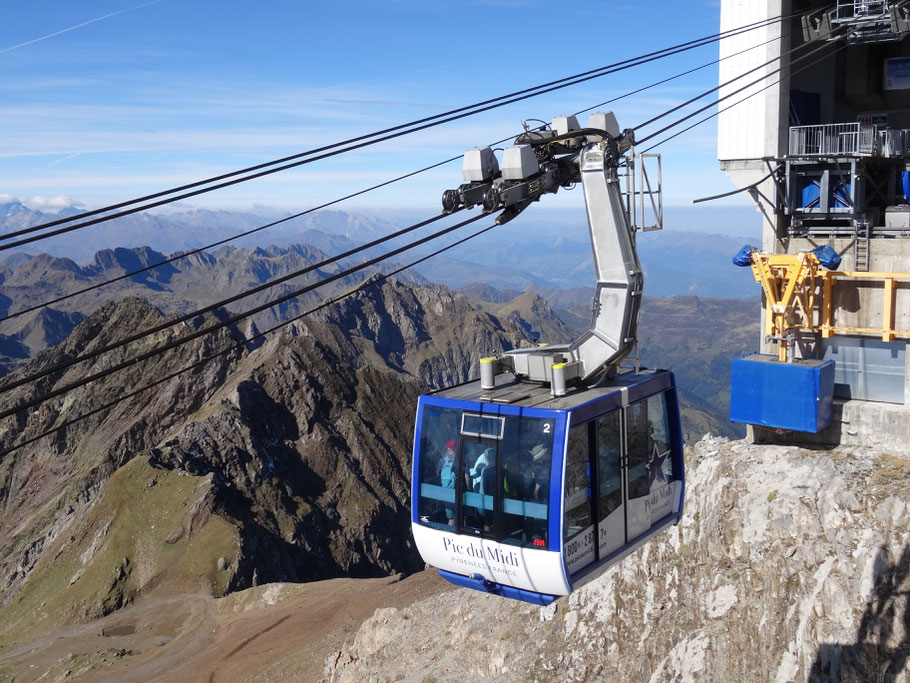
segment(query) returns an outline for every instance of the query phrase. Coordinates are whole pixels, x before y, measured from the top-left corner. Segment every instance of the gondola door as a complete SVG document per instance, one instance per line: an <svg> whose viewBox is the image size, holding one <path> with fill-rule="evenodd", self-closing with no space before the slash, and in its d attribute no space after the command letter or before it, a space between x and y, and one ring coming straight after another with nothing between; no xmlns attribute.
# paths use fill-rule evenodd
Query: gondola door
<svg viewBox="0 0 910 683"><path fill-rule="evenodd" d="M458 475L456 484L458 532L481 536L493 534L498 526L496 496L497 485L501 488L497 474L500 465L501 447L505 425L505 418L495 414L466 412L462 416L460 435L461 447L458 460Z"/></svg>
<svg viewBox="0 0 910 683"><path fill-rule="evenodd" d="M666 405L666 393L658 393L630 405L626 410L627 486L626 508L627 542L631 543L650 530L678 508L681 483L674 469L671 446L671 432Z"/></svg>
<svg viewBox="0 0 910 683"><path fill-rule="evenodd" d="M651 521L647 511L646 502L650 492L649 481L649 454L648 449L649 433L648 404L645 399L632 404L625 409L626 445L626 527L627 543L632 541L650 529Z"/></svg>
<svg viewBox="0 0 910 683"><path fill-rule="evenodd" d="M570 429L565 470L564 515L564 556L569 575L577 575L594 563L601 563L630 546L654 528L665 523L671 514L678 513L682 482L672 460L671 426L667 409L667 395L662 392L645 398Z"/></svg>
<svg viewBox="0 0 910 683"><path fill-rule="evenodd" d="M497 481L496 471L499 460L499 442L490 440L470 440L464 439L460 462L461 477L458 483L462 492L460 500L458 532L479 535L491 534L496 526L495 499L494 495Z"/></svg>
<svg viewBox="0 0 910 683"><path fill-rule="evenodd" d="M624 424L622 410L616 410L589 422L575 426L570 430L565 473L564 531L565 541L564 549L566 565L570 575L576 574L592 563L603 560L626 544L625 470L622 465L624 461Z"/></svg>
<svg viewBox="0 0 910 683"><path fill-rule="evenodd" d="M593 471L591 457L591 422L586 422L570 428L565 464L564 518L563 522L564 550L565 563L570 575L578 572L595 561L597 557L595 539L592 490L593 486Z"/></svg>
<svg viewBox="0 0 910 683"><path fill-rule="evenodd" d="M624 486L625 482L624 459L624 426L620 409L595 419L598 488L598 522L597 529L599 558L604 559L626 544L625 504Z"/></svg>

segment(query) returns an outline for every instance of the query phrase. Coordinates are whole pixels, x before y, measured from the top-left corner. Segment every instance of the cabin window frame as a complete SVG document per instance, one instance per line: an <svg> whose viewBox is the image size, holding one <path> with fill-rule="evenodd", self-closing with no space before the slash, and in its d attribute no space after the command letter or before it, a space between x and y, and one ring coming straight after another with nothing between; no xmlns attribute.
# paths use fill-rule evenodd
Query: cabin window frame
<svg viewBox="0 0 910 683"><path fill-rule="evenodd" d="M554 473L553 453L560 422L560 417L519 414L478 412L451 405L425 404L420 429L420 447L419 480L416 487L418 496L416 522L437 530L485 539L522 548L550 550L551 529L555 511L550 509L551 483ZM468 490L468 474L482 451L481 446L493 447L495 457L495 479L493 497L493 523L473 526L465 522L465 494L474 493ZM454 467L456 474L452 501L440 483L434 482L433 454L440 449L441 430L432 426L430 411L458 413L458 432ZM539 501L531 500L529 495L509 495L505 492L507 464L510 458L528 461L531 442L544 444L547 452L536 465ZM498 434L474 430L464 417L499 421L500 427ZM450 526L442 520L442 510L449 504L453 505L454 525ZM465 456L470 444L478 444L476 453ZM474 463L467 462L466 457L476 459ZM511 456L503 451L512 448Z"/></svg>

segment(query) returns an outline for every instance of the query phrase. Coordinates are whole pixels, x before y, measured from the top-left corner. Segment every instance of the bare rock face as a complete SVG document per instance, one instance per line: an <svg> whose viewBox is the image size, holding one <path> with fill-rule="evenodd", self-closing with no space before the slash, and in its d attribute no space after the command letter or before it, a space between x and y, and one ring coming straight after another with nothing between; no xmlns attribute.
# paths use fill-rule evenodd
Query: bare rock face
<svg viewBox="0 0 910 683"><path fill-rule="evenodd" d="M707 436L687 454L687 504L683 521L574 594L543 609L467 590L454 590L401 610L378 610L343 648L326 660L326 677L333 681L393 680L412 681L432 680L689 681L910 681L910 575L910 460L884 453L813 452L791 447L756 446Z"/></svg>
<svg viewBox="0 0 910 683"><path fill-rule="evenodd" d="M367 577L415 571L422 565L409 536L410 466L414 411L421 388L466 381L482 356L524 342L523 330L472 308L464 298L441 287L413 287L387 281L346 300L342 304L247 345L236 326L226 327L0 421L0 604L16 617L0 618L0 644L19 633L35 605L49 604L43 624L57 619L82 620L108 613L152 590L184 590L189 582L217 595L267 582L302 581L342 576ZM8 379L49 368L166 320L159 311L138 297L107 305L84 320L64 342L44 352ZM0 409L19 405L214 322L223 311L165 329L162 333L1 394ZM187 507L151 529L144 527L121 501L128 498ZM183 479L206 483L195 498L189 495ZM68 583L56 580L61 558L67 558ZM153 558L180 555L182 563L161 564ZM108 539L118 538L118 553L106 553ZM159 476L136 474L139 462ZM191 370L160 381L183 367Z"/></svg>
<svg viewBox="0 0 910 683"><path fill-rule="evenodd" d="M325 312L320 320L324 324L310 332L327 343L343 350L352 362L370 362L398 369L420 380L425 387L437 389L479 376L479 359L532 341L523 327L474 308L467 298L440 285L412 287L393 281L380 288L367 289L355 299L344 301Z"/></svg>

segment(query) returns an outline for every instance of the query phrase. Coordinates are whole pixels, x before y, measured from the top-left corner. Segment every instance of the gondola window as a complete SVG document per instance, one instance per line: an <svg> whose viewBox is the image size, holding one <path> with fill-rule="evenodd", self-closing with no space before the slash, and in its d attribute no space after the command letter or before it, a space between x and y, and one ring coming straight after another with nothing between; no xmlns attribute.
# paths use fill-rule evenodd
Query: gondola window
<svg viewBox="0 0 910 683"><path fill-rule="evenodd" d="M457 477L451 478L451 468L457 468L455 460L448 464L447 460L453 456L457 458L462 411L456 409L428 406L424 413L421 428L421 452L424 454L419 464L419 486L418 513L421 524L442 529L449 529L449 512L454 514L455 500L455 488L447 484L454 484ZM450 453L449 445L455 446Z"/></svg>
<svg viewBox="0 0 910 683"><path fill-rule="evenodd" d="M591 507L588 425L583 424L570 429L565 478L565 539L568 540L590 526L592 522Z"/></svg>
<svg viewBox="0 0 910 683"><path fill-rule="evenodd" d="M549 498L549 479L552 460L554 420L512 416L480 415L455 409L428 405L424 411L420 431L420 461L418 465L418 520L420 524L441 530L466 533L522 547L545 548L548 542Z"/></svg>
<svg viewBox="0 0 910 683"><path fill-rule="evenodd" d="M551 467L553 443L553 420L520 417L507 417L502 447L503 457L502 519L503 523L501 542L519 546L545 548L548 542L549 475Z"/></svg>
<svg viewBox="0 0 910 683"><path fill-rule="evenodd" d="M604 518L622 505L621 450L620 411L615 411L596 419L597 452L598 462L599 490L600 499L599 506L600 516Z"/></svg>

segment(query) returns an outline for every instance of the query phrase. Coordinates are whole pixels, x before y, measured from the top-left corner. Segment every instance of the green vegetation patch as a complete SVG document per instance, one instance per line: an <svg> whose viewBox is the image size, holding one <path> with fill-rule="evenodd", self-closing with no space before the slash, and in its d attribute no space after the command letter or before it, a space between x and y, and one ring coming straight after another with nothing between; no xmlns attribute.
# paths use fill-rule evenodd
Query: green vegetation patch
<svg viewBox="0 0 910 683"><path fill-rule="evenodd" d="M905 491L910 477L910 458L898 456L888 453L882 453L875 461L875 466L872 472L870 482L874 490L873 495L876 500L882 500L893 494Z"/></svg>
<svg viewBox="0 0 910 683"><path fill-rule="evenodd" d="M87 621L111 612L130 602L145 589L164 584L175 590L209 590L218 595L223 594L230 577L217 569L218 557L225 557L229 564L239 549L236 529L225 519L206 513L211 485L208 477L181 476L172 471L152 469L145 458L134 458L114 473L100 494L100 499L80 518L75 521L46 553L21 591L0 614L0 643L6 644L66 623Z"/></svg>

